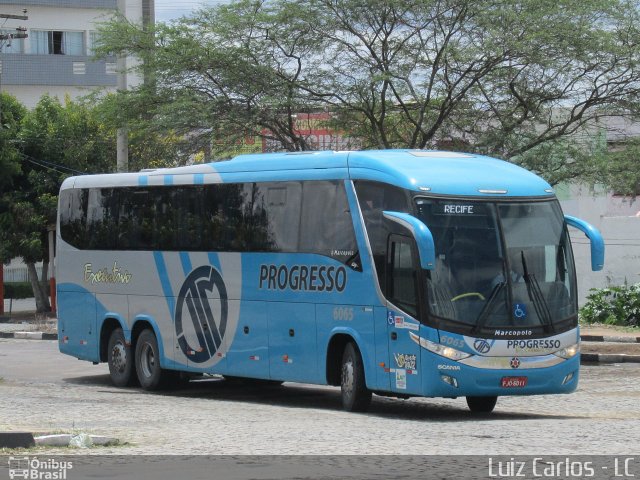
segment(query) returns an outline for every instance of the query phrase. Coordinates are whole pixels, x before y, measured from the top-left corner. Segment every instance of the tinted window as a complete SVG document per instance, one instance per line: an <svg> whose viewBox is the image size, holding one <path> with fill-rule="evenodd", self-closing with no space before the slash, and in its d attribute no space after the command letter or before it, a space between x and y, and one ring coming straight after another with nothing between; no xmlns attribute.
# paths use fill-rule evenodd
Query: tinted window
<svg viewBox="0 0 640 480"><path fill-rule="evenodd" d="M393 303L411 315L417 318L417 307L418 303L416 274L417 270L414 260L414 255L411 238L396 235L390 236L389 249L389 278L387 295Z"/></svg>
<svg viewBox="0 0 640 480"><path fill-rule="evenodd" d="M354 235L351 215L346 196L344 185L340 182L305 182L304 189L299 250L318 253L332 257L344 262L351 260L357 253L357 246Z"/></svg>
<svg viewBox="0 0 640 480"><path fill-rule="evenodd" d="M363 217L376 268L380 286L384 288L385 282L385 260L387 245L387 240L390 233L386 227L383 216L383 210L410 213L409 202L404 190L383 183L367 181L358 181L355 185L359 204Z"/></svg>
<svg viewBox="0 0 640 480"><path fill-rule="evenodd" d="M88 189L89 195L87 218L88 249L115 249L118 241L118 189Z"/></svg>
<svg viewBox="0 0 640 480"><path fill-rule="evenodd" d="M300 223L302 198L302 182L275 182L271 183L256 184L252 193L252 211L253 237L252 250L259 251L296 252L299 248Z"/></svg>
<svg viewBox="0 0 640 480"><path fill-rule="evenodd" d="M185 186L166 186L63 190L60 201L62 237L77 248L103 250L236 251L320 253L344 261L356 254L357 247L343 182L320 181L316 182L282 182Z"/></svg>
<svg viewBox="0 0 640 480"><path fill-rule="evenodd" d="M61 213L60 220L61 237L68 243L77 248L85 248L87 243L86 216L88 190L70 189L61 192L59 202L59 208Z"/></svg>

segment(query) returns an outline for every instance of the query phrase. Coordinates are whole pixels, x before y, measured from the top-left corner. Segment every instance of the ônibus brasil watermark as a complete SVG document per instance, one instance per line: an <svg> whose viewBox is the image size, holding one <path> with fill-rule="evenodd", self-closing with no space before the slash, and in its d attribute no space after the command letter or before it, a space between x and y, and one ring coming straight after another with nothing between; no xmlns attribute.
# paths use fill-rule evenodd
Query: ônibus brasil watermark
<svg viewBox="0 0 640 480"><path fill-rule="evenodd" d="M26 456L22 457L9 457L8 463L9 465L9 476L11 480L18 479L43 480L66 480L68 471L73 469L73 462L65 460L60 460L53 458L40 459L37 457L31 457Z"/></svg>

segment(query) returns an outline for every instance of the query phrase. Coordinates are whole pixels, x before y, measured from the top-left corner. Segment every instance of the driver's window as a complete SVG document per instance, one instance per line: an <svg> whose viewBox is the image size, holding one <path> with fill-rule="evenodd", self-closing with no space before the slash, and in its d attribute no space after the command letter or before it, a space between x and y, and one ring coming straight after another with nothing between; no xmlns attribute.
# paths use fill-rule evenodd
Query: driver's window
<svg viewBox="0 0 640 480"><path fill-rule="evenodd" d="M407 313L417 318L417 311L418 299L416 258L412 240L410 238L398 235L392 235L389 240L388 249L388 267L387 296L392 303L401 308Z"/></svg>

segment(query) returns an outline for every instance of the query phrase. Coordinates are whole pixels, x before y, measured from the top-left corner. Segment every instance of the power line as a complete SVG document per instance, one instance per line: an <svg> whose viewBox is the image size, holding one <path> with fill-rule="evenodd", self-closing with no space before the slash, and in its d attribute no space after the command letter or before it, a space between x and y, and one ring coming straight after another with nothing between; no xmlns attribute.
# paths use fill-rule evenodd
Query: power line
<svg viewBox="0 0 640 480"><path fill-rule="evenodd" d="M72 173L80 175L86 175L91 173L86 172L82 172L63 165L58 164L35 158L21 152L21 156L27 161L31 163L47 169L49 170L56 171L59 173Z"/></svg>

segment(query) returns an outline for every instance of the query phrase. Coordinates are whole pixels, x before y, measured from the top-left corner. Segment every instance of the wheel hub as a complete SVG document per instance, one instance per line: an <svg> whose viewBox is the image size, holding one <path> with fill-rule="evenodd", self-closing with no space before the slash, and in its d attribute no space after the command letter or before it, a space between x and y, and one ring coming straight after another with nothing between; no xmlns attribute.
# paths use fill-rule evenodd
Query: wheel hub
<svg viewBox="0 0 640 480"><path fill-rule="evenodd" d="M121 373L125 370L127 363L127 356L125 347L122 343L118 342L114 346L112 350L112 363L115 370Z"/></svg>
<svg viewBox="0 0 640 480"><path fill-rule="evenodd" d="M155 368L155 357L154 352L150 345L146 344L142 346L141 357L141 366L143 373L145 377L151 377Z"/></svg>
<svg viewBox="0 0 640 480"><path fill-rule="evenodd" d="M343 390L350 395L353 389L354 379L354 370L352 362L347 362L343 365L342 378L342 384Z"/></svg>

